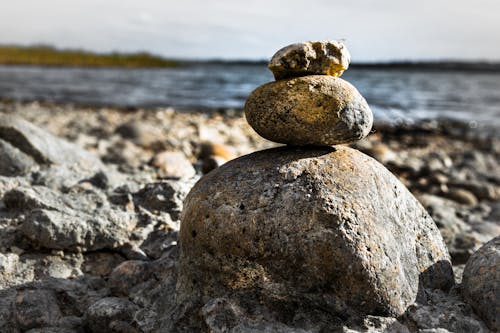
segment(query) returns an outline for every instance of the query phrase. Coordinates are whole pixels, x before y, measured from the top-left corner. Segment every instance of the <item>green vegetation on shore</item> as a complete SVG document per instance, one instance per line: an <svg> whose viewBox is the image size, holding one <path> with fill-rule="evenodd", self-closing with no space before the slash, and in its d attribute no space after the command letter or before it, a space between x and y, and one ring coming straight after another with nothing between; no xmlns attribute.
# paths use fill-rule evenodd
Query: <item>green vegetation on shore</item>
<svg viewBox="0 0 500 333"><path fill-rule="evenodd" d="M0 46L0 64L15 65L33 65L56 66L109 67L174 67L179 65L177 61L170 60L144 52L129 54L118 53L100 54L79 50L61 50L48 46L32 46L28 47L12 46Z"/></svg>

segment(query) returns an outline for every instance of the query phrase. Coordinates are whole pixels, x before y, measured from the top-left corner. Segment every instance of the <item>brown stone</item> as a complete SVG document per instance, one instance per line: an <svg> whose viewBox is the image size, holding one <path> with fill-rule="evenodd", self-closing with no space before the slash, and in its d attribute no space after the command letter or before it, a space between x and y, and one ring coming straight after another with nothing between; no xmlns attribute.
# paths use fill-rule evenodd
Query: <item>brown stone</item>
<svg viewBox="0 0 500 333"><path fill-rule="evenodd" d="M245 107L245 114L248 122L253 129L263 137L271 141L294 145L332 145L353 142L367 136L371 129L373 121L373 115L366 101L353 85L342 79L329 76L315 75L267 83L257 88L248 96Z"/></svg>
<svg viewBox="0 0 500 333"><path fill-rule="evenodd" d="M257 152L231 161L203 177L192 189L185 201L180 232L180 272L177 294L178 304L188 304L187 299L229 297L251 308L254 301L269 306L271 311L292 317L298 307L319 308L333 313L346 311L346 307L363 313L401 315L424 288L446 288L454 283L448 252L436 225L416 199L391 173L375 160L353 149L339 146L334 148L301 148L285 147Z"/></svg>

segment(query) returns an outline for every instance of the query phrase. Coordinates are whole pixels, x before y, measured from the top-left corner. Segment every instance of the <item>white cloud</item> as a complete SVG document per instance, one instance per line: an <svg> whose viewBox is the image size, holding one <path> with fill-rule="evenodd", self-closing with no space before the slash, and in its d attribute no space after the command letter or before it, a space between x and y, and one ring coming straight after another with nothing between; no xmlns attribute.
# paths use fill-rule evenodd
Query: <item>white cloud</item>
<svg viewBox="0 0 500 333"><path fill-rule="evenodd" d="M497 0L422 0L413 2L393 0L357 0L343 1L321 0L290 0L286 2L271 0L249 0L245 1L223 0L213 1L191 0L147 0L143 1L123 0L75 0L70 2L62 0L16 0L3 3L0 13L0 43L49 43L64 47L81 47L100 51L119 50L129 51L144 50L176 57L209 58L217 57L230 58L266 58L283 45L300 40L346 38L355 60L366 60L436 58L486 58L500 60L500 20L496 18L500 5Z"/></svg>

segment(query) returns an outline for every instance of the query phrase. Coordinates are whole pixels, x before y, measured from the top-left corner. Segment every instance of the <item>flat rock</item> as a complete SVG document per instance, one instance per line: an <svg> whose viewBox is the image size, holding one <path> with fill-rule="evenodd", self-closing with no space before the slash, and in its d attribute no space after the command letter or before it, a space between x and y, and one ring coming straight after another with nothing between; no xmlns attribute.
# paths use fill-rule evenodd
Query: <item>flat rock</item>
<svg viewBox="0 0 500 333"><path fill-rule="evenodd" d="M280 49L272 58L268 66L277 81L278 80L308 75L323 75L340 76L348 68L350 61L350 55L346 47L342 42L336 41L307 41L293 44Z"/></svg>
<svg viewBox="0 0 500 333"><path fill-rule="evenodd" d="M31 157L37 162L43 164L76 164L90 168L95 168L102 165L99 159L76 145L57 137L25 120L17 116L6 114L0 114L0 139L8 142L12 145Z"/></svg>
<svg viewBox="0 0 500 333"><path fill-rule="evenodd" d="M25 217L19 229L21 233L34 244L41 247L52 249L88 250L111 249L118 247L127 240L137 221L133 215L118 208L111 207L103 194L90 188L83 193L78 189L65 193L61 193L49 188L41 186L20 186L5 193L3 200L8 211L14 213L23 213Z"/></svg>
<svg viewBox="0 0 500 333"><path fill-rule="evenodd" d="M173 220L178 220L183 206L183 201L196 180L192 178L177 181L175 180L165 180L158 182L147 184L141 189L133 195L134 201L137 206L140 206L152 212L165 212L169 214Z"/></svg>
<svg viewBox="0 0 500 333"><path fill-rule="evenodd" d="M181 222L180 241L181 252L177 299L178 304L200 304L198 299L229 297L247 309L255 306L254 302L268 306L270 312L289 318L314 309L345 315L351 311L379 315L401 315L425 288L449 288L454 282L449 256L442 238L434 222L415 198L391 173L375 160L351 148L339 146L334 148L299 148L285 147L257 152L231 161L203 177L194 187L186 198ZM192 311L198 312L197 305L193 305ZM183 310L188 317L191 310Z"/></svg>
<svg viewBox="0 0 500 333"><path fill-rule="evenodd" d="M462 284L464 298L475 310L482 319L487 323L491 330L496 332L500 332L500 320L499 316L500 312L500 236L497 236L483 246L471 256L466 265L464 270Z"/></svg>
<svg viewBox="0 0 500 333"><path fill-rule="evenodd" d="M329 76L314 75L268 83L257 88L248 96L245 106L245 115L250 126L261 136L271 141L294 145L332 145L351 142L361 139L368 135L372 127L373 117L371 110L366 101L353 85L342 79Z"/></svg>

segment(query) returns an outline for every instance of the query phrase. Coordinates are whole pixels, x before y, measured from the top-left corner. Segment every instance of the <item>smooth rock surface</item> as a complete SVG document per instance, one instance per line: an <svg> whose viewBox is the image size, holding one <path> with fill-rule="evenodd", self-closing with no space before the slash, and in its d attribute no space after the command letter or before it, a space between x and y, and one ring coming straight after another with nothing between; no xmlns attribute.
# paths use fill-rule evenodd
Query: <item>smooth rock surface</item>
<svg viewBox="0 0 500 333"><path fill-rule="evenodd" d="M356 89L356 88L346 81L336 77L315 75L267 83L257 88L248 96L245 106L245 115L250 126L261 136L271 141L294 145L332 145L351 142L361 139L367 136L372 127L373 115L366 101Z"/></svg>
<svg viewBox="0 0 500 333"><path fill-rule="evenodd" d="M342 42L334 41L307 41L293 44L280 49L272 58L268 66L277 80L308 75L323 75L340 76L348 68L350 61L350 55L346 47Z"/></svg>
<svg viewBox="0 0 500 333"><path fill-rule="evenodd" d="M44 164L77 164L89 168L95 168L103 166L99 159L76 145L54 136L48 132L30 123L19 117L7 114L0 114L0 139L11 143L20 150L33 158L36 162Z"/></svg>
<svg viewBox="0 0 500 333"><path fill-rule="evenodd" d="M202 178L194 187L185 200L180 233L181 256L177 298L180 305L192 304L193 308L184 312L196 311L198 298L227 296L238 299L240 306L251 308L254 301L267 305L272 313L278 313L288 318L305 309L320 309L339 314L355 311L371 314L401 315L424 288L447 288L454 284L448 252L436 225L418 202L394 176L375 160L353 149L340 146L333 148L295 148L287 147L257 152L231 161Z"/></svg>
<svg viewBox="0 0 500 333"><path fill-rule="evenodd" d="M468 261L464 269L462 285L464 298L475 310L478 314L488 325L494 332L500 332L500 239L499 235L484 245L475 253L471 257Z"/></svg>
<svg viewBox="0 0 500 333"><path fill-rule="evenodd" d="M151 162L152 165L158 169L158 173L161 178L190 178L194 176L196 172L194 168L190 162L186 158L183 153L179 152L171 151L164 151L154 156Z"/></svg>
<svg viewBox="0 0 500 333"><path fill-rule="evenodd" d="M36 166L36 162L29 156L25 154L21 151L7 142L0 139L0 175L10 177L24 174L28 172Z"/></svg>

